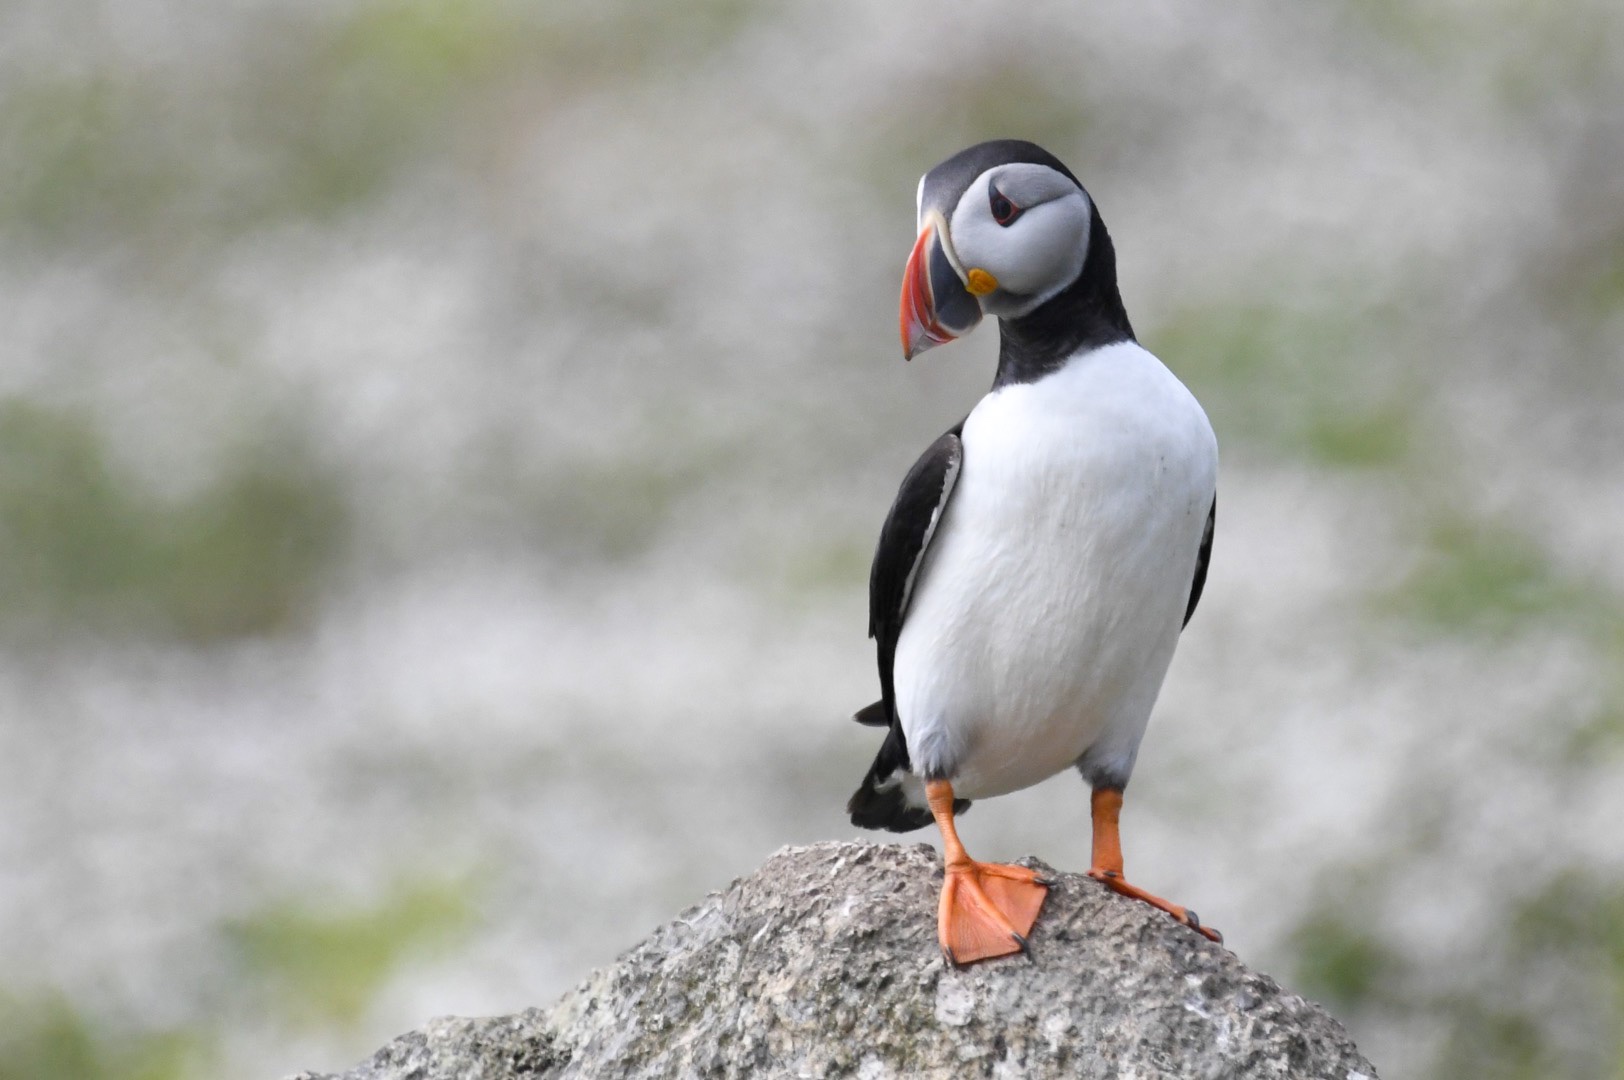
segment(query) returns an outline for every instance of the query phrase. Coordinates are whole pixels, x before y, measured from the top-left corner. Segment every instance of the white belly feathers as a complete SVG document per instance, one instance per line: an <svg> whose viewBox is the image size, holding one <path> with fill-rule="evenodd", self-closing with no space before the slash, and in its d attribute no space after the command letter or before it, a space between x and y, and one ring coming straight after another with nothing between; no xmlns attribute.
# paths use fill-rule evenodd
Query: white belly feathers
<svg viewBox="0 0 1624 1080"><path fill-rule="evenodd" d="M1077 356L1040 381L1002 387L982 400L964 424L962 473L921 567L893 664L898 710L916 773L951 779L960 798L990 797L1032 785L1072 765L1086 752L1126 778L1177 642L1216 480L1217 450L1211 427L1195 398L1155 357L1129 341Z"/></svg>

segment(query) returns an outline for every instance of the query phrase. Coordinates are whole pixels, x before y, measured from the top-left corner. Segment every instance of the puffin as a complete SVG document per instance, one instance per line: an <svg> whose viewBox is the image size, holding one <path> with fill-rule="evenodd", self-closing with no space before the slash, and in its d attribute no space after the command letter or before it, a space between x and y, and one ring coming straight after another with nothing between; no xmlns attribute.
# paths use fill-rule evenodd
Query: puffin
<svg viewBox="0 0 1624 1080"><path fill-rule="evenodd" d="M943 842L944 872L937 917L940 950L953 967L1023 951L1052 881L1025 867L976 861L966 853L954 820L975 800L1014 792L1073 768L1091 788L1092 858L1088 875L1118 893L1153 906L1216 943L1223 938L1191 911L1127 882L1118 827L1123 799L1151 713L1183 630L1201 599L1212 549L1216 510L1217 440L1203 408L1178 378L1136 339L1119 292L1112 240L1092 198L1066 165L1035 143L1006 139L978 143L925 172L916 194L917 234L902 279L899 329L905 360L967 334L989 314L999 322L1000 348L993 386L966 417L929 446L907 473L882 526L871 568L869 633L876 644L881 699L856 713L857 722L886 729L875 760L846 807L854 825L903 833L936 823Z"/></svg>

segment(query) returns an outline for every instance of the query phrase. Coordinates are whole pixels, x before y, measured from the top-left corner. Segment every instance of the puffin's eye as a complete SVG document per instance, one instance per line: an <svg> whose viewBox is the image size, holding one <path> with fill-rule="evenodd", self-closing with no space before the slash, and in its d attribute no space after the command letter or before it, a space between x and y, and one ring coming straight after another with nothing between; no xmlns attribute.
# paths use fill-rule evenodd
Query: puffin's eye
<svg viewBox="0 0 1624 1080"><path fill-rule="evenodd" d="M990 209L993 217L997 224L1006 227L1013 223L1020 215L1023 209L1014 204L995 187L990 187Z"/></svg>

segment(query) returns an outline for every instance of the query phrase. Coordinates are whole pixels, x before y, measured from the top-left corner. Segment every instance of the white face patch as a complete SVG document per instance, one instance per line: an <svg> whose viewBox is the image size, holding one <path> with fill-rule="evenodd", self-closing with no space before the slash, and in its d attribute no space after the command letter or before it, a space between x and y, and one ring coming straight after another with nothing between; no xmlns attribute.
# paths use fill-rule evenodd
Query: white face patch
<svg viewBox="0 0 1624 1080"><path fill-rule="evenodd" d="M1087 196L1069 178L1047 166L1024 163L996 167L977 177L958 202L949 225L955 252L964 267L984 269L998 280L999 288L984 299L983 306L990 314L1012 316L1030 311L1069 285L1080 273L1086 257L1093 209ZM995 222L990 205L993 186L1022 212L1007 226Z"/></svg>
<svg viewBox="0 0 1624 1080"><path fill-rule="evenodd" d="M1019 163L991 169L978 179L997 186L1002 193L1018 206L1029 208L1073 194L1080 194L1080 189L1065 175L1047 166L1027 163Z"/></svg>

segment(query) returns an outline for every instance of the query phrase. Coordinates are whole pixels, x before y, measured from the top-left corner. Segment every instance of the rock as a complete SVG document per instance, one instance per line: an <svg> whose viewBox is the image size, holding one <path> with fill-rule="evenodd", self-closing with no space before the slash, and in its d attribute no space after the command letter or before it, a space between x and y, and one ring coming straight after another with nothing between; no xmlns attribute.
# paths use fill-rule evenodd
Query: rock
<svg viewBox="0 0 1624 1080"><path fill-rule="evenodd" d="M1010 957L954 971L943 963L934 936L940 857L929 847L826 843L780 851L752 875L709 897L546 1009L489 1019L443 1019L394 1041L369 1061L335 1078L305 1073L293 1080L514 1080L604 1077L852 1076L869 1080L922 1077L1276 1077L1374 1080L1376 1074L1338 1023L1317 1007L1246 967L1233 954L1141 904L1119 897L1082 875L1058 873L1029 860L1058 879L1031 937L1031 957Z"/></svg>

